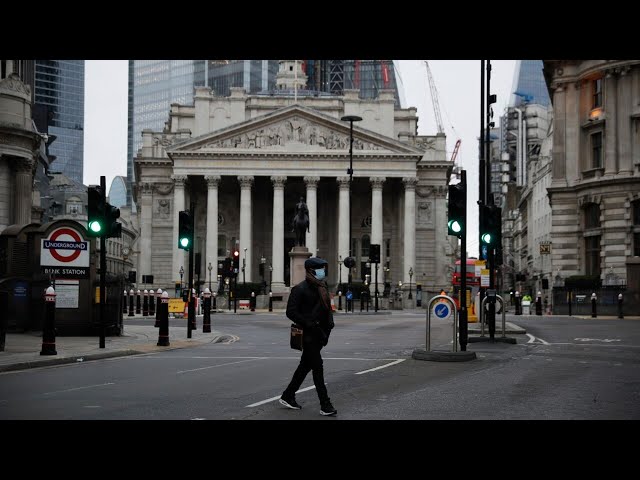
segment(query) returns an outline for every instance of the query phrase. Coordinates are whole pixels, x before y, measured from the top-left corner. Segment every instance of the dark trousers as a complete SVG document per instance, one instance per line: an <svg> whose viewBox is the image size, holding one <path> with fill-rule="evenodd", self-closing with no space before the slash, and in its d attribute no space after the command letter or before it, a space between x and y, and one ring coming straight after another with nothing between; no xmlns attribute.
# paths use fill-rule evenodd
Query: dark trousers
<svg viewBox="0 0 640 480"><path fill-rule="evenodd" d="M283 393L283 396L288 397L295 396L295 393L300 387L309 372L312 371L314 383L321 405L329 401L327 389L324 382L323 367L323 361L320 352L322 347L314 343L309 343L304 345L304 349L298 366L289 385Z"/></svg>

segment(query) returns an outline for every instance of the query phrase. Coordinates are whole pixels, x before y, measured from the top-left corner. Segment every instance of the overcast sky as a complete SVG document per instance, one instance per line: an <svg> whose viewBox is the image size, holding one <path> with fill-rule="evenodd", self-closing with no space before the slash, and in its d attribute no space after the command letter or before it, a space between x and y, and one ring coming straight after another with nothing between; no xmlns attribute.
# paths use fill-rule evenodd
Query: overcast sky
<svg viewBox="0 0 640 480"><path fill-rule="evenodd" d="M104 174L108 190L115 175L126 175L128 62L124 60L87 60L85 65L84 184L99 184L99 177ZM438 101L447 139L447 157L451 157L457 139L461 140L457 163L467 170L469 232L466 250L473 256L478 256L478 211L476 202L478 197L478 141L480 125L480 60L428 60L438 93ZM400 60L397 64L407 106L417 107L418 120L418 135L436 135L437 129L424 60ZM497 103L494 107L494 119L498 125L498 118L507 106L514 73L515 60L493 60L492 64L491 91L497 95Z"/></svg>

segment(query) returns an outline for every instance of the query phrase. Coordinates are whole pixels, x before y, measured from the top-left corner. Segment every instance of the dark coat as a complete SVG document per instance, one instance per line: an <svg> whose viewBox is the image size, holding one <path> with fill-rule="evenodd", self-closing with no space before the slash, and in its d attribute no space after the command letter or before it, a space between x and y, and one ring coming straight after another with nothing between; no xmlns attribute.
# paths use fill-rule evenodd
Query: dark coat
<svg viewBox="0 0 640 480"><path fill-rule="evenodd" d="M330 333L334 326L333 315L330 309L328 311L322 302L318 289L312 284L304 280L292 288L290 294L287 305L286 313L287 317L303 329L303 339L305 344L312 342L323 346L327 345Z"/></svg>

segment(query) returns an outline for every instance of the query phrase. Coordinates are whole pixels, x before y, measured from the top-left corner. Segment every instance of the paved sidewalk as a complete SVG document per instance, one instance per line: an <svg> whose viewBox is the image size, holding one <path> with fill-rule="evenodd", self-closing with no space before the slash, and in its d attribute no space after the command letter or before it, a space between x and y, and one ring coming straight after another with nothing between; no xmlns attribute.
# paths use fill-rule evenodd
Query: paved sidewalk
<svg viewBox="0 0 640 480"><path fill-rule="evenodd" d="M203 333L201 320L198 324L198 329L192 332L192 339L187 339L187 328L169 328L170 346L157 346L159 329L153 326L152 318L149 325L127 325L125 320L123 335L105 337L105 348L99 348L99 336L56 336L56 355L40 355L42 348L42 332L7 333L6 337L5 350L0 353L0 372L68 363L73 363L98 359L155 352L188 347L209 343L223 342L233 337L212 329L212 333Z"/></svg>

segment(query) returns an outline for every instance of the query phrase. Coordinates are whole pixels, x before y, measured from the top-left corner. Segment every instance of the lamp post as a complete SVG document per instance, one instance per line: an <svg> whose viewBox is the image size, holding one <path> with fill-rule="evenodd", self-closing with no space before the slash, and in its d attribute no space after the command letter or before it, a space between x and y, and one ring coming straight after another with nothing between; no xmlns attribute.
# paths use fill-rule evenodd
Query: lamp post
<svg viewBox="0 0 640 480"><path fill-rule="evenodd" d="M349 244L349 256L350 260L348 268L349 269L348 276L348 291L351 291L352 273L352 268L355 262L352 256L352 227L351 223L352 201L352 189L353 167L353 122L361 121L363 118L355 115L346 115L340 118L343 121L348 121L350 125L349 166L347 173L349 176L349 213L348 217L349 225L349 236L348 240Z"/></svg>
<svg viewBox="0 0 640 480"><path fill-rule="evenodd" d="M182 296L182 291L183 287L182 282L184 273L184 269L183 266L181 266L179 271L180 277L180 292Z"/></svg>
<svg viewBox="0 0 640 480"><path fill-rule="evenodd" d="M245 278L246 257L247 248L245 246L244 250L244 254L242 270L243 276L243 285L246 283Z"/></svg>
<svg viewBox="0 0 640 480"><path fill-rule="evenodd" d="M412 296L412 277L414 273L412 267L410 267L409 272L408 272L410 277L409 292L408 298L410 301L413 297Z"/></svg>
<svg viewBox="0 0 640 480"><path fill-rule="evenodd" d="M209 273L209 290L211 293L211 272L213 268L211 262L209 262L208 267L207 266Z"/></svg>
<svg viewBox="0 0 640 480"><path fill-rule="evenodd" d="M269 273L270 278L269 285L269 290L271 293L272 289L272 278L273 268L271 264L269 265L269 269L270 275Z"/></svg>

